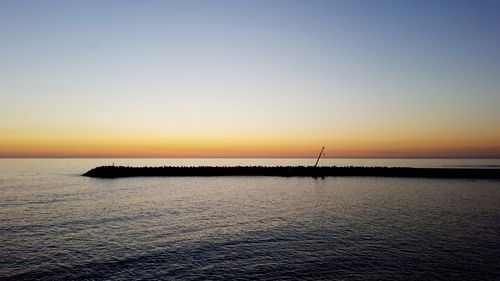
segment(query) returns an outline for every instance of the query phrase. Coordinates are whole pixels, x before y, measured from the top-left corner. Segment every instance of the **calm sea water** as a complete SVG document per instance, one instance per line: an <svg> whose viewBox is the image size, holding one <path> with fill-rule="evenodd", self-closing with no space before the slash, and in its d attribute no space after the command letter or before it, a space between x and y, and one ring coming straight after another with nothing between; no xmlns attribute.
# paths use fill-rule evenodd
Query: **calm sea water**
<svg viewBox="0 0 500 281"><path fill-rule="evenodd" d="M488 180L369 178L328 178L324 179L260 177L166 178L91 179L78 175L95 166L114 163L118 165L270 165L311 164L311 159L0 159L0 280L159 280L163 279L200 280L212 279L241 280L249 279L372 280L500 280L500 182ZM327 159L322 164L341 165L439 167L498 167L500 160L423 160Z"/></svg>

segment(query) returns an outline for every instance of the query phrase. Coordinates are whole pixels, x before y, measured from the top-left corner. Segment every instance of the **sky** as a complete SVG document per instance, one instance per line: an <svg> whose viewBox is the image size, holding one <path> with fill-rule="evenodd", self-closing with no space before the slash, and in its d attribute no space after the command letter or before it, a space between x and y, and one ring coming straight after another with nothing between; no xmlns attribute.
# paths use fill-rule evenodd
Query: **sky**
<svg viewBox="0 0 500 281"><path fill-rule="evenodd" d="M322 146L326 146L326 157L500 158L500 1L313 1L244 1L61 1L0 1L0 157L315 157Z"/></svg>

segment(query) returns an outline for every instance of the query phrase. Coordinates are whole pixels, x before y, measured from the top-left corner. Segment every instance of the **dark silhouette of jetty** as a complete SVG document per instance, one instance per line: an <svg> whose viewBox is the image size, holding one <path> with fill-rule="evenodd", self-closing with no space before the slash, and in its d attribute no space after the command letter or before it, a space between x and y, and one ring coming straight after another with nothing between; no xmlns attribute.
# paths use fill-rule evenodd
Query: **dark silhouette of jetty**
<svg viewBox="0 0 500 281"><path fill-rule="evenodd" d="M330 166L276 166L272 167L264 166L212 166L180 167L172 166L150 167L108 166L101 166L90 170L82 175L87 177L102 178L141 177L158 177L162 176L171 177L190 177L197 176L201 177L220 176L267 176L290 177L325 177L348 176L375 177L401 177L424 178L457 178L480 179L500 179L500 169L448 168L418 168L396 167L362 167L348 166L344 167Z"/></svg>

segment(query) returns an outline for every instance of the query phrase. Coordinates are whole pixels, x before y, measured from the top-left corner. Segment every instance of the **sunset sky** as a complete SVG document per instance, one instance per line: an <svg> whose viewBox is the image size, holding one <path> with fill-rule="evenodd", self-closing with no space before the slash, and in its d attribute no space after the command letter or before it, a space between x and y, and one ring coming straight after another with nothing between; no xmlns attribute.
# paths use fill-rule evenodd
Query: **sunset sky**
<svg viewBox="0 0 500 281"><path fill-rule="evenodd" d="M0 157L313 157L326 145L328 157L500 157L500 1L184 1L0 1Z"/></svg>

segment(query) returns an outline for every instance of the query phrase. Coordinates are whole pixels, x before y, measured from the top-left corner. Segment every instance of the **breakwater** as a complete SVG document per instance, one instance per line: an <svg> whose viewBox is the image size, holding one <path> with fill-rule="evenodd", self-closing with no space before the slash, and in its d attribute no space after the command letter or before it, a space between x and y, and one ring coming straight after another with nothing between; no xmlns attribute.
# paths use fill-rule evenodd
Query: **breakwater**
<svg viewBox="0 0 500 281"><path fill-rule="evenodd" d="M482 179L500 179L500 169L473 169L451 168L418 168L396 167L364 167L348 166L344 167L330 166L315 167L309 166L276 166L272 167L264 166L207 166L185 167L170 166L154 167L105 166L101 166L90 170L82 175L97 178L147 177L154 177L169 176L173 177L194 176L202 177L217 176L268 176L291 177L317 177L352 176L385 177L403 177L426 178L459 178Z"/></svg>

